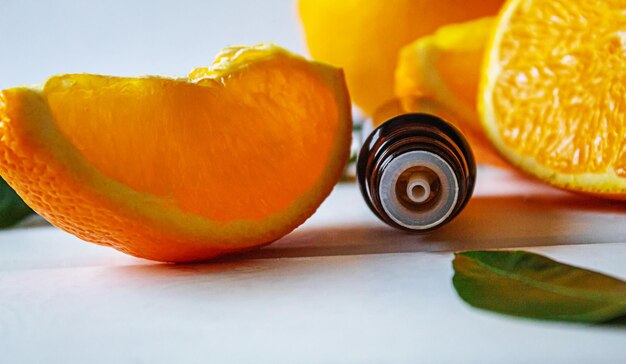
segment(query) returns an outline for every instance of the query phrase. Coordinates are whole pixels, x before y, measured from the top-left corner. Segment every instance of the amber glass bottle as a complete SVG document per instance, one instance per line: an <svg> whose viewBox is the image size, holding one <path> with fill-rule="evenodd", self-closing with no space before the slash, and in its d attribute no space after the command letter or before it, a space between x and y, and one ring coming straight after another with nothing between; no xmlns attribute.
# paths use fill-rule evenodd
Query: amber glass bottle
<svg viewBox="0 0 626 364"><path fill-rule="evenodd" d="M424 232L432 230L452 220L465 207L473 192L476 174L476 166L471 149L462 134L456 127L435 115L423 113L407 113L394 117L378 126L364 142L357 161L357 178L363 196L371 210L382 220L392 226L403 230Z"/></svg>

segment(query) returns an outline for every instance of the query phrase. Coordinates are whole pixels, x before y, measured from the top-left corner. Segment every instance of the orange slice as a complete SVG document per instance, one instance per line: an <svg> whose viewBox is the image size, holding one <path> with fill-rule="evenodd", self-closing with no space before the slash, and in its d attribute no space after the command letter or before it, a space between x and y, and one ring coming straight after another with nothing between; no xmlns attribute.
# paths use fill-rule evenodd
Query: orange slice
<svg viewBox="0 0 626 364"><path fill-rule="evenodd" d="M29 205L53 224L87 241L109 246L139 257L172 262L202 260L267 244L286 234L306 220L316 209L339 179L349 153L351 129L350 102L341 70L305 60L272 45L228 48L219 55L212 67L196 69L188 78L175 79L160 77L124 78L83 74L54 76L39 88L13 88L0 93L0 173Z"/></svg>
<svg viewBox="0 0 626 364"><path fill-rule="evenodd" d="M489 137L501 153L512 163L528 173L556 186L575 191L622 199L626 198L626 101L624 97L626 81L626 16L624 0L590 1L540 0L510 0L500 14L487 54L482 78L479 104L483 124Z"/></svg>
<svg viewBox="0 0 626 364"><path fill-rule="evenodd" d="M488 17L466 22L443 26L434 33L420 38L404 47L399 54L399 59L395 74L395 94L405 105L413 100L424 98L438 102L443 110L447 110L447 119L457 125L463 132L472 146L477 162L500 166L509 166L500 157L484 134L476 106L482 62L486 44L494 24L494 18Z"/></svg>
<svg viewBox="0 0 626 364"><path fill-rule="evenodd" d="M471 116L475 123L471 127L476 130L482 130L475 106L477 98L482 61L487 41L492 31L494 23L494 18L488 17L467 22L448 25L439 28L435 33L423 37L407 45L400 51L398 64L395 74L395 92L398 97L417 96L432 96L460 114Z"/></svg>

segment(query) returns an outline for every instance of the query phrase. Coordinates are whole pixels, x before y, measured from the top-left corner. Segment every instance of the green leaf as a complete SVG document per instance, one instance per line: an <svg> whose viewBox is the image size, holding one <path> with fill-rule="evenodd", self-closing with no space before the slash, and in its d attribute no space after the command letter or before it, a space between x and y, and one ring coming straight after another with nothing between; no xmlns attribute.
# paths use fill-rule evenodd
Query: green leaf
<svg viewBox="0 0 626 364"><path fill-rule="evenodd" d="M591 323L605 322L626 315L626 282L595 272L560 263L544 256L522 251L470 251L455 254L453 263L454 271L453 284L460 297L472 306L505 314L539 319Z"/></svg>
<svg viewBox="0 0 626 364"><path fill-rule="evenodd" d="M0 228L5 228L14 225L30 214L34 213L32 209L25 204L22 200L8 184L4 180L0 178Z"/></svg>

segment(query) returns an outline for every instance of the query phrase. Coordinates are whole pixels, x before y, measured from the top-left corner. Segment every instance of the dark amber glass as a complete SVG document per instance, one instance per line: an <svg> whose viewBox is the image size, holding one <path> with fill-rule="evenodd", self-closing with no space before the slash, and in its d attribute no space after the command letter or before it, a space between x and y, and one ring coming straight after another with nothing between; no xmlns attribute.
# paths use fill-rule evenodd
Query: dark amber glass
<svg viewBox="0 0 626 364"><path fill-rule="evenodd" d="M435 115L420 113L407 113L395 117L383 123L371 133L364 143L357 159L357 179L363 196L371 210L383 221L392 226L403 230L423 232L430 231L444 225L458 215L471 197L474 187L476 175L476 166L471 149L460 131L454 126Z"/></svg>

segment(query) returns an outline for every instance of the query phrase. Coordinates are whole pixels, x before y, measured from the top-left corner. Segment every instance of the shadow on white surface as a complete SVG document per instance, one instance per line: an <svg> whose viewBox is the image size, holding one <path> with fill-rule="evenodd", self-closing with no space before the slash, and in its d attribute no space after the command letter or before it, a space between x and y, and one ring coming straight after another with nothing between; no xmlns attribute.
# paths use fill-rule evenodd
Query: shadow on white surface
<svg viewBox="0 0 626 364"><path fill-rule="evenodd" d="M452 252L462 250L512 248L626 242L626 204L563 192L509 173L487 170L480 174L475 195L466 208L453 222L429 234L411 234L388 227L372 214L363 201L355 184L340 184L312 217L298 229L265 248L212 260L208 264L225 263L234 264L238 261L254 259L272 259L302 257L349 256L393 253ZM49 225L40 218L33 217L16 228L3 232L0 241L0 270L46 269L79 267L154 264L148 261L131 257L108 248L86 243Z"/></svg>
<svg viewBox="0 0 626 364"><path fill-rule="evenodd" d="M427 234L413 234L393 229L377 221L302 228L266 248L237 256L236 258L270 258L420 252L449 252L462 250L489 249L578 244L624 242L626 234L624 219L625 204L605 201L590 197L560 192L547 194L532 194L501 196L477 195L454 221L438 230Z"/></svg>

